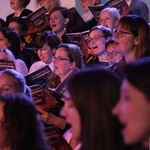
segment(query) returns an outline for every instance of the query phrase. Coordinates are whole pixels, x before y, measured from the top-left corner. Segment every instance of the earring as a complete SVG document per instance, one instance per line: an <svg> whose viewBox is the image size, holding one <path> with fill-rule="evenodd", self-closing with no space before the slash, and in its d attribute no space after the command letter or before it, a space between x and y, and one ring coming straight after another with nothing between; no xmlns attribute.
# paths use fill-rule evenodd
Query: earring
<svg viewBox="0 0 150 150"><path fill-rule="evenodd" d="M66 22L64 25L64 31L66 31Z"/></svg>

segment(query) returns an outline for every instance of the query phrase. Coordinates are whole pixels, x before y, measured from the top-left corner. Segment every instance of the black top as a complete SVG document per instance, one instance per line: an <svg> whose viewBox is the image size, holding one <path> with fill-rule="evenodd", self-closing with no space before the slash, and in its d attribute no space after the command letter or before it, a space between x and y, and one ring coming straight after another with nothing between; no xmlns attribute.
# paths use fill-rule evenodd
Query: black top
<svg viewBox="0 0 150 150"><path fill-rule="evenodd" d="M20 14L19 17L23 17L27 16L32 13L32 11L28 9L24 9ZM14 13L11 14L6 17L6 22L7 24L9 20L14 17Z"/></svg>

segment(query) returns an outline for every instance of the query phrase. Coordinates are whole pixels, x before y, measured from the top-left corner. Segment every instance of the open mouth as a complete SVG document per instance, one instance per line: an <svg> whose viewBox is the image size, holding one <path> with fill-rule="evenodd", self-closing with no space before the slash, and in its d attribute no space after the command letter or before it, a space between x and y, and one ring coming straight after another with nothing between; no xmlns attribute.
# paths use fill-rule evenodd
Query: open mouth
<svg viewBox="0 0 150 150"><path fill-rule="evenodd" d="M91 48L94 49L98 48L98 46L94 46L94 47Z"/></svg>

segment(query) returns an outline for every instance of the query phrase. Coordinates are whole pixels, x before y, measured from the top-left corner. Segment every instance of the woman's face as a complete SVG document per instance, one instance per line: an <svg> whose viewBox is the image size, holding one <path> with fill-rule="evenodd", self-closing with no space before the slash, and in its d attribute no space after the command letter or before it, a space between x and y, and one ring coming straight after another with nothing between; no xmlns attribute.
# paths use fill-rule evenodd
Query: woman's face
<svg viewBox="0 0 150 150"><path fill-rule="evenodd" d="M59 79L64 79L68 74L74 66L74 62L70 62L70 57L69 59L68 54L63 47L61 47L57 49L55 55L53 63L54 63L54 70L55 74L59 76L61 78Z"/></svg>
<svg viewBox="0 0 150 150"><path fill-rule="evenodd" d="M17 9L21 8L21 4L20 0L10 0L10 6L13 10L17 10Z"/></svg>
<svg viewBox="0 0 150 150"><path fill-rule="evenodd" d="M134 54L135 52L137 43L136 38L131 32L125 29L123 29L120 25L117 29L116 27L116 30L113 35L114 37L115 43L115 47L116 51L117 51L124 56L130 55L132 51Z"/></svg>
<svg viewBox="0 0 150 150"><path fill-rule="evenodd" d="M45 43L43 47L39 49L38 49L37 53L41 61L47 64L49 64L53 61L51 61L53 55L53 51L47 43Z"/></svg>
<svg viewBox="0 0 150 150"><path fill-rule="evenodd" d="M115 25L117 20L109 11L105 11L101 13L100 16L99 24L100 24L106 27L111 29L111 30L115 28Z"/></svg>
<svg viewBox="0 0 150 150"><path fill-rule="evenodd" d="M104 36L104 35L101 30L97 29L96 29L92 31L91 30L89 37L90 41L89 45L91 49L93 54L98 55L99 55L103 52L105 51L105 46L106 40Z"/></svg>
<svg viewBox="0 0 150 150"><path fill-rule="evenodd" d="M64 17L59 10L57 10L53 12L50 16L50 25L52 29L52 31L56 33L56 34L63 31L66 23L67 23L67 19L65 18Z"/></svg>
<svg viewBox="0 0 150 150"><path fill-rule="evenodd" d="M7 38L4 37L1 31L0 34L0 48L2 49L9 48L11 45Z"/></svg>
<svg viewBox="0 0 150 150"><path fill-rule="evenodd" d="M121 133L123 135L124 141L127 144L132 144L142 142L144 143L146 140L148 143L148 139L150 136L150 102L143 93L132 85L130 83L128 80L124 80L121 87L120 96L121 94L119 102L117 103L113 110L113 114L117 116L120 122L123 126Z"/></svg>
<svg viewBox="0 0 150 150"><path fill-rule="evenodd" d="M5 74L1 74L0 77L0 82L1 80L0 85L0 94L4 95L8 93L12 94L10 93L16 93L17 91L17 90L14 83L14 79L11 77Z"/></svg>
<svg viewBox="0 0 150 150"><path fill-rule="evenodd" d="M79 140L80 138L81 125L80 116L78 111L74 105L70 97L70 95L67 91L65 94L66 94L64 99L63 100L65 103L60 113L61 115L62 116L66 118L67 123L71 125L71 128L70 129L73 135L76 140Z"/></svg>

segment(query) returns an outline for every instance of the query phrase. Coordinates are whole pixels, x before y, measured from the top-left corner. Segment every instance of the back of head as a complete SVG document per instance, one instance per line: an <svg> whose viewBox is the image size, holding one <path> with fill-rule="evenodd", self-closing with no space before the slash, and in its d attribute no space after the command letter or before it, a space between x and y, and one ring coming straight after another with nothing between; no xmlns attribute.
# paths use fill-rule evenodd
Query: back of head
<svg viewBox="0 0 150 150"><path fill-rule="evenodd" d="M71 77L71 78L68 83L68 90L70 94L72 100L75 106L79 112L80 118L81 116L81 135L82 149L86 149L90 150L97 149L102 150L119 149L121 139L119 133L119 125L116 119L112 116L111 111L113 107L119 98L119 93L120 83L118 79L116 76L107 70L103 69L85 69Z"/></svg>
<svg viewBox="0 0 150 150"><path fill-rule="evenodd" d="M150 101L150 68L149 70L150 66L150 57L146 57L148 58L142 58L132 63L126 65L124 69L124 71L126 78L134 87L138 89L142 92L143 92L145 96L146 96L149 101Z"/></svg>
<svg viewBox="0 0 150 150"><path fill-rule="evenodd" d="M0 102L4 103L3 111L4 115L3 122L2 120L1 126L4 136L4 141L3 145L4 147L8 147L13 150L13 149L18 150L44 150L45 146L43 138L42 130L40 126L35 105L31 102L29 98L24 95L20 94L15 94L11 95L6 95L5 97L1 96L0 97ZM43 149L42 147L43 145Z"/></svg>

